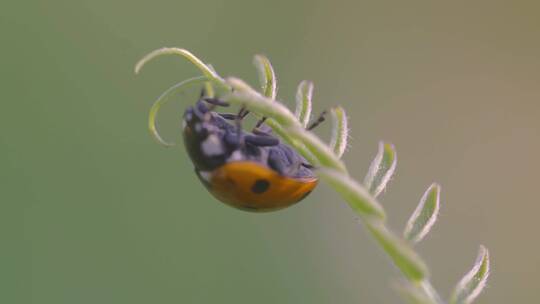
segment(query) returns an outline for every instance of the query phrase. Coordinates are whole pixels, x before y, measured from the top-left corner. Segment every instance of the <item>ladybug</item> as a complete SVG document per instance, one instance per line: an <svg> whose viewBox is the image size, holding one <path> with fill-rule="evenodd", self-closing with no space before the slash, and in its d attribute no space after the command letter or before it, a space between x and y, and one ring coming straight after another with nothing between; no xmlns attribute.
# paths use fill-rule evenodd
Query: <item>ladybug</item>
<svg viewBox="0 0 540 304"><path fill-rule="evenodd" d="M313 170L313 166L292 148L282 142L271 134L271 130L264 124L265 118L261 118L251 133L243 130L241 126L241 121L249 112L243 108L236 114L219 113L212 110L217 106L228 106L226 102L213 98L205 98L201 96L195 105L187 108L183 117L183 135L185 147L194 166L195 173L202 183L215 198L224 203L241 210L257 212L273 211L291 206L308 196L318 183L318 179ZM324 120L322 115L309 129L314 127Z"/></svg>

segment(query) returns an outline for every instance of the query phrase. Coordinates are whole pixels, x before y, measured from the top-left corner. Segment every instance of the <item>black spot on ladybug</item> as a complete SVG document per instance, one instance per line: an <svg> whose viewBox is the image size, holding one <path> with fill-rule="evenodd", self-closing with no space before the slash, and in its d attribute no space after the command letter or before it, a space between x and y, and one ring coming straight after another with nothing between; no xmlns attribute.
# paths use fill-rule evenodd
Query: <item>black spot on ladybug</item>
<svg viewBox="0 0 540 304"><path fill-rule="evenodd" d="M257 179L251 188L251 191L258 194L265 193L263 192L267 191L270 185L268 181L263 179L259 179L258 181Z"/></svg>
<svg viewBox="0 0 540 304"><path fill-rule="evenodd" d="M227 177L225 181L225 183L229 185L230 187L234 187L236 184L235 180L229 177Z"/></svg>

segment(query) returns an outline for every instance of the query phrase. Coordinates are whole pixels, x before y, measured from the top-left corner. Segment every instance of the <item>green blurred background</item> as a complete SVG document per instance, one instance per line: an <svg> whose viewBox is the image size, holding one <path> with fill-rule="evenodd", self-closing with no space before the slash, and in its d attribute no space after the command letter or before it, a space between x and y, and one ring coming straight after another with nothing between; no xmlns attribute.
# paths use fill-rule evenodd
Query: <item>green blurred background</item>
<svg viewBox="0 0 540 304"><path fill-rule="evenodd" d="M342 200L324 185L299 205L270 215L240 212L215 201L197 181L182 146L166 150L154 142L146 129L147 113L152 101L168 86L198 73L191 65L177 58L164 58L150 64L138 78L133 75L133 64L148 51L164 46L186 47L211 64L223 75L236 75L255 85L258 79L250 61L255 53L265 53L272 60L280 82L279 98L292 103L297 83L305 78L315 81L315 101L318 111L338 103L349 109L352 141L345 159L354 177L362 179L381 138L397 145L398 172L381 200L388 210L391 226L400 231L424 191L433 180L443 184L442 215L431 235L417 247L431 267L434 284L445 296L472 264L480 243L491 249L494 275L478 303L539 303L540 264L538 178L540 146L540 3L536 1L217 1L19 1L7 0L0 5L1 68L0 153L0 303L401 303L395 291L389 287L401 277ZM179 118L186 103L167 106L159 122L165 136L179 141ZM328 129L321 128L320 135L326 138Z"/></svg>

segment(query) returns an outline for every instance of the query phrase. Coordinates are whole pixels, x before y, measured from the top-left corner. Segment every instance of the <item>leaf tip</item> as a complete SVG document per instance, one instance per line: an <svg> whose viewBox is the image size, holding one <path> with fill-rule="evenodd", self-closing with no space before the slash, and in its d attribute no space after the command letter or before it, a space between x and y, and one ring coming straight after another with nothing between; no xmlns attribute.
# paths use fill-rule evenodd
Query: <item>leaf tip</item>
<svg viewBox="0 0 540 304"><path fill-rule="evenodd" d="M258 71L259 77L260 82L263 94L267 97L273 100L277 97L277 81L275 73L270 61L266 55L258 54L254 56L253 62Z"/></svg>
<svg viewBox="0 0 540 304"><path fill-rule="evenodd" d="M378 145L378 151L370 166L364 180L365 187L376 197L384 190L394 174L397 166L397 153L393 144L380 141Z"/></svg>
<svg viewBox="0 0 540 304"><path fill-rule="evenodd" d="M490 257L488 249L484 246L480 244L478 254L473 267L458 283L455 288L452 296L451 303L456 304L470 304L477 298L486 286L488 278L490 274Z"/></svg>
<svg viewBox="0 0 540 304"><path fill-rule="evenodd" d="M302 80L298 86L295 99L296 103L295 115L297 119L303 127L307 127L309 122L311 118L312 106L312 98L314 87L313 82L306 80Z"/></svg>
<svg viewBox="0 0 540 304"><path fill-rule="evenodd" d="M439 184L433 182L424 193L417 207L407 222L404 232L404 238L413 243L418 243L429 233L437 220L440 208L440 192L441 188Z"/></svg>
<svg viewBox="0 0 540 304"><path fill-rule="evenodd" d="M143 67L145 66L147 62L148 62L154 58L166 53L166 52L170 50L172 48L167 47L163 47L152 51L141 58L136 64L134 70L135 74L138 75Z"/></svg>
<svg viewBox="0 0 540 304"><path fill-rule="evenodd" d="M336 106L331 109L332 123L332 134L331 141L330 145L338 157L341 158L345 151L348 145L348 140L349 134L348 124L346 112L344 108L340 106Z"/></svg>

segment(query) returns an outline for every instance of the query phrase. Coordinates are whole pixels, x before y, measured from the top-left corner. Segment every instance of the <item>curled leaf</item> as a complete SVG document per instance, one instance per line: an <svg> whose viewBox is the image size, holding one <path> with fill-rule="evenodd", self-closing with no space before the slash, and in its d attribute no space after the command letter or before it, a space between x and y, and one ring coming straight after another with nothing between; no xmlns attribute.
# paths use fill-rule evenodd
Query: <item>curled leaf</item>
<svg viewBox="0 0 540 304"><path fill-rule="evenodd" d="M347 175L336 170L324 168L317 169L317 174L334 188L344 199L359 215L367 217L372 217L380 219L385 219L385 214L384 209L380 205L361 185Z"/></svg>
<svg viewBox="0 0 540 304"><path fill-rule="evenodd" d="M428 234L435 222L436 222L440 207L440 193L441 187L437 184L433 183L426 191L421 198L420 202L408 221L404 231L404 237L411 242L416 243L420 241Z"/></svg>
<svg viewBox="0 0 540 304"><path fill-rule="evenodd" d="M490 259L488 250L484 246L480 246L478 255L473 267L460 281L455 288L451 299L450 303L455 304L468 304L472 303L485 287L489 276L490 268Z"/></svg>
<svg viewBox="0 0 540 304"><path fill-rule="evenodd" d="M170 143L163 140L159 133L157 129L156 122L157 115L161 107L165 103L170 100L172 96L181 92L191 86L204 83L208 80L205 77L201 76L188 79L177 84L171 87L161 94L152 106L149 113L149 117L148 126L150 131L152 135L157 141L159 143L165 146L174 146L174 143Z"/></svg>
<svg viewBox="0 0 540 304"><path fill-rule="evenodd" d="M184 49L178 48L169 48L165 47L160 49L155 50L146 55L140 60L137 63L135 67L135 74L138 74L143 67L150 61L155 58L164 55L179 55L185 58L197 67L207 79L211 81L215 85L219 86L221 88L226 88L224 81L214 70L213 68L207 65L197 57L190 52Z"/></svg>
<svg viewBox="0 0 540 304"><path fill-rule="evenodd" d="M364 180L364 184L375 198L383 191L393 175L395 171L397 163L397 155L394 146L390 143L379 142L378 152L371 164Z"/></svg>
<svg viewBox="0 0 540 304"><path fill-rule="evenodd" d="M269 60L266 56L262 55L256 55L254 58L254 63L259 73L259 78L261 85L262 91L265 96L271 99L275 99L277 94L277 80L272 66Z"/></svg>
<svg viewBox="0 0 540 304"><path fill-rule="evenodd" d="M346 113L342 107L338 106L331 109L332 123L332 134L330 146L339 158L341 158L345 151L347 147L348 139L348 125Z"/></svg>
<svg viewBox="0 0 540 304"><path fill-rule="evenodd" d="M309 81L303 80L299 85L297 89L296 98L296 106L295 115L302 126L306 128L311 118L312 106L313 83Z"/></svg>

